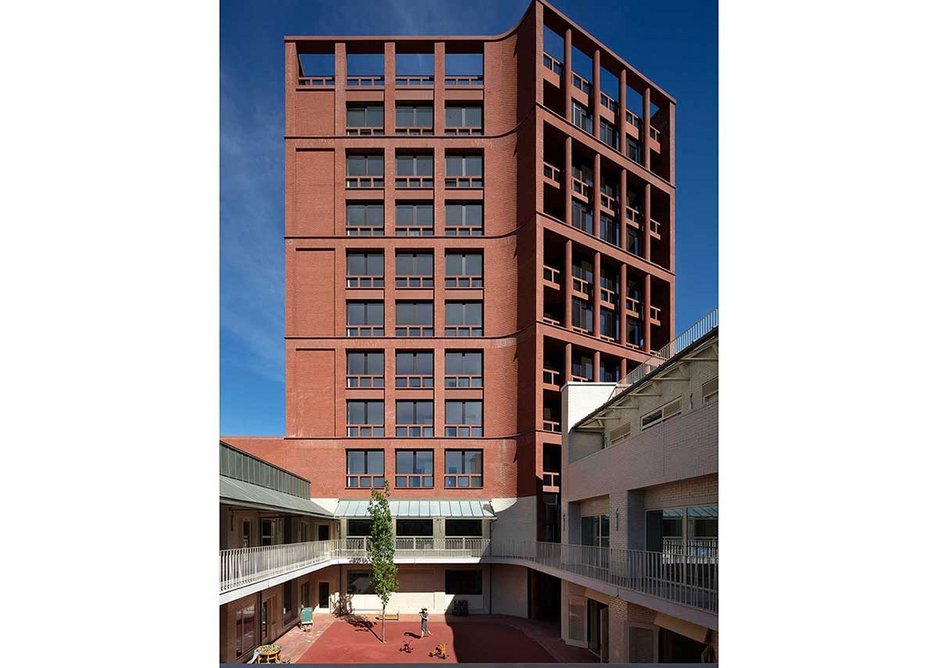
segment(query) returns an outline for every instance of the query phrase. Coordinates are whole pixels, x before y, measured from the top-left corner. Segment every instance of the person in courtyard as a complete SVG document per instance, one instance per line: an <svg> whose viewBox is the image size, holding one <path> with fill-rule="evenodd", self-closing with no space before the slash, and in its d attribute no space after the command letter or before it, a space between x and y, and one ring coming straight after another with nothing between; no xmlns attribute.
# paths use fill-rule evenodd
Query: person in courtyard
<svg viewBox="0 0 938 668"><path fill-rule="evenodd" d="M427 609L428 608L422 608L420 612L421 626L421 637L422 639L425 635L432 636L432 633L429 631L428 626L429 615Z"/></svg>

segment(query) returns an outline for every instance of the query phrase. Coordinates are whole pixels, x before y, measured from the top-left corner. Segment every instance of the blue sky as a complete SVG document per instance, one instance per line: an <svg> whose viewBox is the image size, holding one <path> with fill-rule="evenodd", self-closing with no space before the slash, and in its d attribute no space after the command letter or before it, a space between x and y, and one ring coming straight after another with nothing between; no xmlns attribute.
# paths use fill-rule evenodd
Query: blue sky
<svg viewBox="0 0 938 668"><path fill-rule="evenodd" d="M221 223L220 236L220 432L226 435L282 435L284 431L284 340L283 162L284 34L495 34L516 25L530 0L474 0L468 3L438 0L223 0L221 4L220 134ZM678 333L717 304L717 0L606 0L588 1L557 0L553 4L677 99L676 305Z"/></svg>

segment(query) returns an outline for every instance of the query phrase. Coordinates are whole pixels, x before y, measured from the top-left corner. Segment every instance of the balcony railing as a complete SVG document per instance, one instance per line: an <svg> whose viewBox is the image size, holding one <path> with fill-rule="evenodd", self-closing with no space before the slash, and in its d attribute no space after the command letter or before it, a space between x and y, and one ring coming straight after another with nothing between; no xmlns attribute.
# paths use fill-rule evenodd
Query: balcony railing
<svg viewBox="0 0 938 668"><path fill-rule="evenodd" d="M593 285L584 279L574 276L572 278L572 283L573 291L581 293L590 296L592 295Z"/></svg>
<svg viewBox="0 0 938 668"><path fill-rule="evenodd" d="M613 213L618 210L618 197L601 192L600 193L600 206L604 208Z"/></svg>
<svg viewBox="0 0 938 668"><path fill-rule="evenodd" d="M384 178L382 174L381 176L346 176L346 188L352 189L355 188L384 188Z"/></svg>
<svg viewBox="0 0 938 668"><path fill-rule="evenodd" d="M618 304L618 293L612 289L600 287L600 297L601 301L614 305Z"/></svg>
<svg viewBox="0 0 938 668"><path fill-rule="evenodd" d="M682 537L664 537L662 552L672 556L682 556L687 555L699 557L718 558L718 538L695 538L686 540Z"/></svg>
<svg viewBox="0 0 938 668"><path fill-rule="evenodd" d="M483 188L483 181L482 177L476 176L447 176L445 179L445 188Z"/></svg>
<svg viewBox="0 0 938 668"><path fill-rule="evenodd" d="M347 76L347 87L384 87L384 75L371 75L369 76Z"/></svg>
<svg viewBox="0 0 938 668"><path fill-rule="evenodd" d="M415 75L413 76L397 76L395 80L396 86L403 87L433 87L434 78L433 75Z"/></svg>
<svg viewBox="0 0 938 668"><path fill-rule="evenodd" d="M591 198L592 189L592 185L589 183L575 176L571 176L571 187L573 192L587 199Z"/></svg>
<svg viewBox="0 0 938 668"><path fill-rule="evenodd" d="M557 421L545 419L543 421L543 430L550 432L556 433L560 433L561 429L561 422Z"/></svg>
<svg viewBox="0 0 938 668"><path fill-rule="evenodd" d="M561 321L560 317L554 314L549 313L545 312L543 316L544 322L550 324L557 326L561 326Z"/></svg>
<svg viewBox="0 0 938 668"><path fill-rule="evenodd" d="M543 485L544 491L559 491L561 476L560 472L550 472L545 470L543 473Z"/></svg>
<svg viewBox="0 0 938 668"><path fill-rule="evenodd" d="M533 541L500 541L494 545L488 539L464 537L435 538L427 537L397 537L395 541L395 558L400 559L508 559L526 562L620 587L679 604L714 613L718 612L718 554L715 542L708 544L699 539L678 547L668 544L662 552L657 552ZM367 561L367 538L361 537L220 551L220 594L334 560Z"/></svg>
<svg viewBox="0 0 938 668"><path fill-rule="evenodd" d="M444 82L446 86L453 87L475 87L482 86L484 82L483 75L463 75L445 76Z"/></svg>
<svg viewBox="0 0 938 668"><path fill-rule="evenodd" d="M410 176L404 177L398 176L395 181L395 187L400 189L415 188L433 188L433 177L417 176Z"/></svg>
<svg viewBox="0 0 938 668"><path fill-rule="evenodd" d="M544 280L558 285L560 284L561 276L560 270L554 267L548 265L544 265L543 270L543 274Z"/></svg>
<svg viewBox="0 0 938 668"><path fill-rule="evenodd" d="M606 93L602 92L600 94L600 101L602 106L607 108L614 112L616 112L618 108L618 102Z"/></svg>
<svg viewBox="0 0 938 668"><path fill-rule="evenodd" d="M659 222L653 219L649 218L650 231L654 234L660 236L660 230L661 226Z"/></svg>
<svg viewBox="0 0 938 668"><path fill-rule="evenodd" d="M626 306L627 310L636 314L640 315L642 311L641 308L641 302L637 299L632 297L626 296Z"/></svg>
<svg viewBox="0 0 938 668"><path fill-rule="evenodd" d="M642 216L641 211L630 206L626 205L625 208L625 216L628 222L632 223L634 227L641 227Z"/></svg>
<svg viewBox="0 0 938 668"><path fill-rule="evenodd" d="M559 75L562 75L563 71L563 63L544 51L543 53L543 64L546 68Z"/></svg>
<svg viewBox="0 0 938 668"><path fill-rule="evenodd" d="M333 87L335 84L335 77L331 75L325 75L321 76L298 77L298 85L302 87Z"/></svg>
<svg viewBox="0 0 938 668"><path fill-rule="evenodd" d="M651 128L650 126L650 138L656 141L660 141L660 137L661 135L660 131L652 126Z"/></svg>
<svg viewBox="0 0 938 668"><path fill-rule="evenodd" d="M642 119L634 113L628 110L625 111L626 122L632 125L640 130L642 127Z"/></svg>
<svg viewBox="0 0 938 668"><path fill-rule="evenodd" d="M464 136L475 136L483 134L483 128L480 126L447 126L444 130L445 135Z"/></svg>
<svg viewBox="0 0 938 668"><path fill-rule="evenodd" d="M650 315L650 319L660 323L661 312L660 308L649 304Z"/></svg>
<svg viewBox="0 0 938 668"><path fill-rule="evenodd" d="M718 556L678 555L674 553L633 550L542 542L510 542L498 544L494 551L500 557L508 557L532 562L639 592L676 603L716 613L718 609Z"/></svg>
<svg viewBox="0 0 938 668"><path fill-rule="evenodd" d="M592 87L591 83L583 77L575 72L572 72L572 78L573 86L587 94L591 94Z"/></svg>
<svg viewBox="0 0 938 668"><path fill-rule="evenodd" d="M639 381L663 363L699 339L718 327L718 309L714 309L665 346L650 355L643 363L628 373L622 385L628 387Z"/></svg>
<svg viewBox="0 0 938 668"><path fill-rule="evenodd" d="M543 172L544 176L554 182L559 186L561 179L562 170L560 168L545 161L543 165Z"/></svg>
<svg viewBox="0 0 938 668"><path fill-rule="evenodd" d="M556 369L545 367L543 370L543 381L546 385L559 387L561 383L561 371Z"/></svg>

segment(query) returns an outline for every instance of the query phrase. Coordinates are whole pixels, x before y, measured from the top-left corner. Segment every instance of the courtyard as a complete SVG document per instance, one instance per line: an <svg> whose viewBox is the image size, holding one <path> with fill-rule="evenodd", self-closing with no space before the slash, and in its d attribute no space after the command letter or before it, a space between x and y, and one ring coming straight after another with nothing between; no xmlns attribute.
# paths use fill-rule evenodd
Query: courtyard
<svg viewBox="0 0 938 668"><path fill-rule="evenodd" d="M311 631L305 632L296 626L275 642L282 647L282 659L294 664L339 663L485 663L506 662L521 663L596 662L598 658L586 649L567 646L560 639L558 625L500 615L479 615L464 617L432 615L429 628L433 635L421 639L418 615L402 615L400 621L386 621L386 643L380 643L381 622L372 614L343 617L316 617ZM439 644L446 644L446 659L431 655ZM405 642L409 643L412 652L401 651Z"/></svg>

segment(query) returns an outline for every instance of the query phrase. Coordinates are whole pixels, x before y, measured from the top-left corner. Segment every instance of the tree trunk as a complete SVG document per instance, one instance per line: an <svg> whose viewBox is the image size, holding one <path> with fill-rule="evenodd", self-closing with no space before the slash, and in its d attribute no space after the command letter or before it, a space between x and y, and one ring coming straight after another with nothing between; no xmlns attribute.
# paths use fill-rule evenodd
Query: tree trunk
<svg viewBox="0 0 938 668"><path fill-rule="evenodd" d="M386 621L385 617L386 605L382 605L382 625L381 642L385 644L385 625Z"/></svg>

